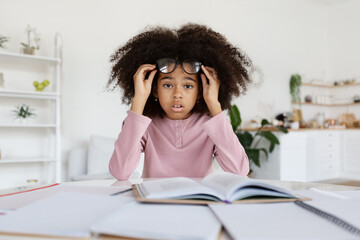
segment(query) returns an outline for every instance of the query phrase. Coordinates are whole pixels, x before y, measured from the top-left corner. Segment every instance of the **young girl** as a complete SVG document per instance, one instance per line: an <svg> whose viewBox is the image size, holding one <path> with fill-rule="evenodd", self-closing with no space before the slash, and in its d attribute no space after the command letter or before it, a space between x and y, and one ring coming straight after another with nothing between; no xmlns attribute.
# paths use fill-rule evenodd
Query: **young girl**
<svg viewBox="0 0 360 240"><path fill-rule="evenodd" d="M109 169L112 175L119 180L127 180L138 165L141 152L145 153L143 172L142 177L151 178L185 176L183 177L201 178L212 172L212 160L214 156L223 170L246 176L249 170L249 162L243 147L233 132L232 127L223 110L231 107L231 99L246 91L246 86L250 81L247 68L251 66L251 61L241 52L227 41L224 36L203 25L187 24L176 30L160 27L156 27L141 33L131 39L111 56L111 62L114 63L108 85L114 84L123 90L123 102L131 105L131 109L123 123L122 130L115 144L115 148L109 164Z"/></svg>

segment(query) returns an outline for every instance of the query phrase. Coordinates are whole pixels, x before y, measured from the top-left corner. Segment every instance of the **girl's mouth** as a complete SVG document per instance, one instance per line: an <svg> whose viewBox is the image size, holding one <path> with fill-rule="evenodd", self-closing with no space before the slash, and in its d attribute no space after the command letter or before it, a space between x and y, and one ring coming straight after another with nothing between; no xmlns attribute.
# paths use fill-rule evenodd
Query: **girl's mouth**
<svg viewBox="0 0 360 240"><path fill-rule="evenodd" d="M182 111L184 107L181 105L176 104L172 105L172 110L175 112L181 112Z"/></svg>

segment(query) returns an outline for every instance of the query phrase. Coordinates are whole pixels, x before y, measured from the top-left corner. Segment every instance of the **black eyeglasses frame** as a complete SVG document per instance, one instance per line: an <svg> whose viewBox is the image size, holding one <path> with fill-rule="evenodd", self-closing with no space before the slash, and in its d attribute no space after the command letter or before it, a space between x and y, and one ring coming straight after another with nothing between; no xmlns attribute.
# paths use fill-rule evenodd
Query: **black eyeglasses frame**
<svg viewBox="0 0 360 240"><path fill-rule="evenodd" d="M161 58L156 61L156 66L157 68L161 73L168 74L172 73L176 68L178 64L181 64L181 66L185 73L192 75L198 74L201 70L201 67L202 63L196 60L189 59L191 60L178 61L172 58ZM165 61L168 60L170 61L167 61L175 64L174 68L170 71L169 72L165 72L161 71L161 67L158 65L161 65L161 61L167 62ZM194 63L195 65L195 69L197 69L197 71L193 73L189 73L189 72L185 70L184 63Z"/></svg>

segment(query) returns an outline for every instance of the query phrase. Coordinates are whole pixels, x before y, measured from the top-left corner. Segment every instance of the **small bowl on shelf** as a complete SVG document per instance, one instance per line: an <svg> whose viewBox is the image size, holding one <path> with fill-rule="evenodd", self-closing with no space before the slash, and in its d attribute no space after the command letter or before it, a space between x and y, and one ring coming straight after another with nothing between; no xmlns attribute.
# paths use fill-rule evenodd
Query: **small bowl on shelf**
<svg viewBox="0 0 360 240"><path fill-rule="evenodd" d="M353 98L354 103L359 103L360 101L360 96L359 95L355 95Z"/></svg>

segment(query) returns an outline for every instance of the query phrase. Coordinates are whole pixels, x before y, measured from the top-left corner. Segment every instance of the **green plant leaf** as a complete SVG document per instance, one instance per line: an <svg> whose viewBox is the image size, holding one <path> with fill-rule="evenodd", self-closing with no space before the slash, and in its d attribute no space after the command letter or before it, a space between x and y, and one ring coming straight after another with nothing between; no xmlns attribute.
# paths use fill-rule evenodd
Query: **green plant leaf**
<svg viewBox="0 0 360 240"><path fill-rule="evenodd" d="M268 140L271 142L269 143L280 144L279 140L278 139L272 132L268 131L265 132L264 130L263 132L259 132L259 136L260 135L264 137Z"/></svg>
<svg viewBox="0 0 360 240"><path fill-rule="evenodd" d="M269 125L270 124L267 119L262 119L261 125L262 127L266 125Z"/></svg>
<svg viewBox="0 0 360 240"><path fill-rule="evenodd" d="M292 98L292 102L300 102L300 94L301 80L301 76L298 74L295 74L291 75L289 84L290 86L290 93Z"/></svg>
<svg viewBox="0 0 360 240"><path fill-rule="evenodd" d="M277 126L276 128L280 130L280 131L284 133L288 133L288 130L285 128L281 126Z"/></svg>
<svg viewBox="0 0 360 240"><path fill-rule="evenodd" d="M275 147L275 144L271 142L269 148L269 152L272 153Z"/></svg>
<svg viewBox="0 0 360 240"><path fill-rule="evenodd" d="M260 167L260 156L262 156L261 152L263 152L267 160L268 160L269 155L275 148L277 144L280 144L279 139L270 131L263 131L262 128L266 125L272 125L267 119L263 119L261 123L261 127L257 129L257 131L253 134L247 131L236 131L241 124L241 117L240 112L236 105L233 105L230 110L230 118L233 130L237 137L240 142L244 148L250 162L255 164L256 166ZM269 151L265 148L256 148L256 146L264 139L270 142ZM281 127L275 127L284 133L288 133L288 129ZM253 144L255 140L256 144Z"/></svg>
<svg viewBox="0 0 360 240"><path fill-rule="evenodd" d="M15 117L18 118L25 118L33 116L36 116L36 114L35 114L33 109L31 109L28 105L25 104L19 105L15 107L16 109L12 111L15 113Z"/></svg>
<svg viewBox="0 0 360 240"><path fill-rule="evenodd" d="M240 126L242 121L241 118L240 113L236 105L232 105L231 109L230 110L230 116L231 124L234 132L235 130L236 132L236 129Z"/></svg>
<svg viewBox="0 0 360 240"><path fill-rule="evenodd" d="M267 161L268 159L268 151L264 148L260 148L259 150L264 152L266 159Z"/></svg>
<svg viewBox="0 0 360 240"><path fill-rule="evenodd" d="M249 161L252 161L256 166L260 167L260 150L258 149L245 148L245 151L249 159Z"/></svg>
<svg viewBox="0 0 360 240"><path fill-rule="evenodd" d="M244 148L246 147L250 147L252 143L254 138L253 138L252 134L248 133L250 132L244 131L246 132L236 132L236 134L240 142Z"/></svg>

